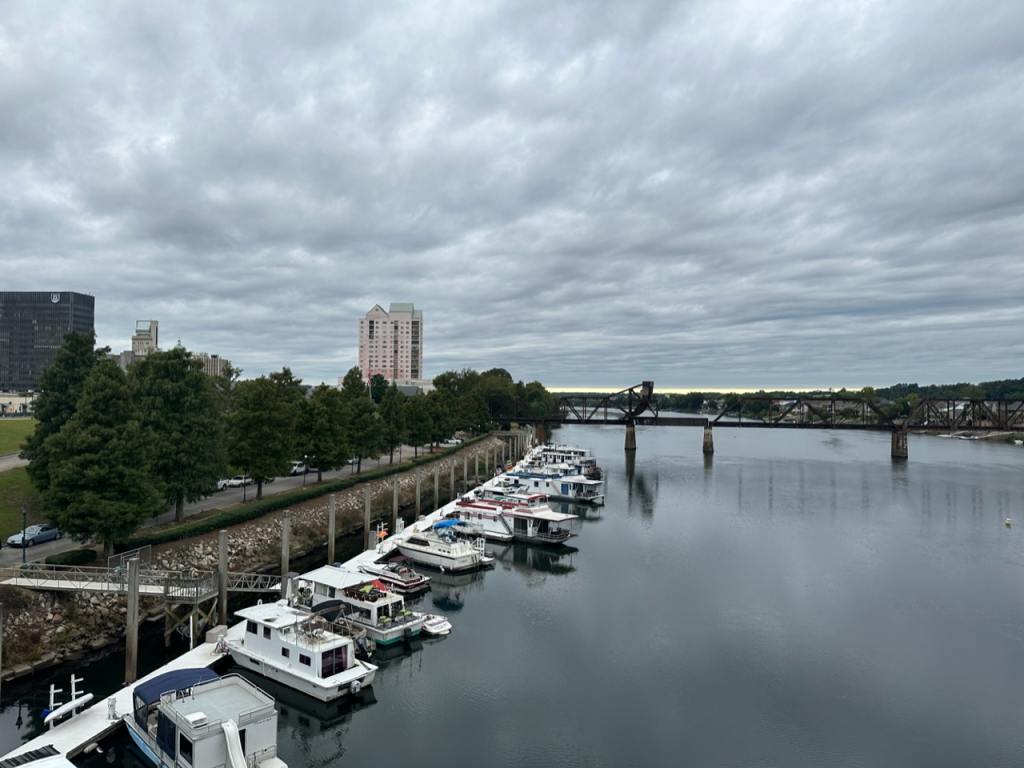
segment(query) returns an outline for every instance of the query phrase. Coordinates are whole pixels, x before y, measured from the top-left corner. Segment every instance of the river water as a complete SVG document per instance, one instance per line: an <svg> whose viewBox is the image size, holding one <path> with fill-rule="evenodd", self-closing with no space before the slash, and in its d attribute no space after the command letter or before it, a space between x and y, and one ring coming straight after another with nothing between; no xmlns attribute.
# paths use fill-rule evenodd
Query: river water
<svg viewBox="0 0 1024 768"><path fill-rule="evenodd" d="M585 508L574 550L556 554L526 546L496 547L497 569L472 576L438 576L422 604L449 615L456 628L450 637L384 662L374 685L355 706L316 707L309 701L275 688L280 714L279 754L293 768L304 766L813 766L1020 766L1024 755L1024 448L912 435L908 463L891 463L888 434L777 430L718 430L713 462L701 456L699 429L639 428L635 464L626 460L620 428L568 427L558 437L593 449L606 471L608 499L604 508ZM29 711L45 694L21 695L25 723L15 729L16 701L6 701L0 724L5 750L39 726ZM89 689L105 688L122 671L117 657L84 670ZM114 748L92 765L142 765L129 750Z"/></svg>

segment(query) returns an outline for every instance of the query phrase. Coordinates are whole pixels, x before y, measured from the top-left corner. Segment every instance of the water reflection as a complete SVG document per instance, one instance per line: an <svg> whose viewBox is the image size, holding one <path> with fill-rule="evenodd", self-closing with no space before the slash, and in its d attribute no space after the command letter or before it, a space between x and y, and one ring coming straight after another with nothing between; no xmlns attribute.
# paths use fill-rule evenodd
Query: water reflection
<svg viewBox="0 0 1024 768"><path fill-rule="evenodd" d="M565 545L554 547L542 547L516 542L505 545L494 552L499 563L507 570L512 570L524 573L542 573L558 575L566 575L575 571L573 555L579 551L576 547Z"/></svg>
<svg viewBox="0 0 1024 768"><path fill-rule="evenodd" d="M464 606L466 594L479 591L483 588L484 572L479 571L469 572L431 572L431 589L428 594L433 605L443 613L452 613L460 611Z"/></svg>

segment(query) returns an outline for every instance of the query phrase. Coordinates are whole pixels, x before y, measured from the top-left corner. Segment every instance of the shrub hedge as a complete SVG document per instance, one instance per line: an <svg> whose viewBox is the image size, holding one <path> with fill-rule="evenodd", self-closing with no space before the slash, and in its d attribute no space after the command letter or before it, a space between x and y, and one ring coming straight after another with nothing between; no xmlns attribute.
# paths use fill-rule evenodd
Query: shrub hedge
<svg viewBox="0 0 1024 768"><path fill-rule="evenodd" d="M252 520L295 504L329 494L339 492L358 485L405 472L412 468L429 464L443 459L484 439L487 435L481 435L437 453L428 454L415 458L410 462L369 470L358 475L332 480L316 485L296 489L242 504L216 512L204 518L160 528L144 529L116 546L117 551L124 551L148 545L157 545L202 535Z"/></svg>
<svg viewBox="0 0 1024 768"><path fill-rule="evenodd" d="M63 565L85 565L93 563L98 559L98 554L95 549L87 548L82 548L54 554L45 558L46 564Z"/></svg>

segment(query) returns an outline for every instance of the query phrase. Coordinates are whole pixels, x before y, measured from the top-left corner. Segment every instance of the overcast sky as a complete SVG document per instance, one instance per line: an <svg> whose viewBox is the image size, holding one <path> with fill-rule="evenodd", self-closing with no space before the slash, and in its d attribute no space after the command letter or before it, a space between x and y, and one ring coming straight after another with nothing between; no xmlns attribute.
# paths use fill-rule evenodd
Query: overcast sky
<svg viewBox="0 0 1024 768"><path fill-rule="evenodd" d="M557 385L630 385L647 378L663 386L828 386L976 380L1024 376L1024 1L626 2L193 3L61 3L32 0L0 6L0 283L6 290L76 290L95 294L99 341L126 349L135 319L159 319L162 344L221 353L253 376L288 364L307 381L334 380L356 362L356 320L374 304L411 300L425 313L425 371L504 365L517 377Z"/></svg>

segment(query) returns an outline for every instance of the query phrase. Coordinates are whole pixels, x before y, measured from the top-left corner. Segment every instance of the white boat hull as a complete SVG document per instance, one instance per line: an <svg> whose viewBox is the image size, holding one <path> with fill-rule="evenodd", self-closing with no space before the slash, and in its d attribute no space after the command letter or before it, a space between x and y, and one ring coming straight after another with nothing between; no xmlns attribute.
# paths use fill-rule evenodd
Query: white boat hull
<svg viewBox="0 0 1024 768"><path fill-rule="evenodd" d="M315 681L294 673L287 669L249 655L233 643L228 642L228 650L234 662L242 668L253 671L269 679L323 702L333 701L372 685L377 667L360 662L341 673L325 680ZM352 683L358 683L354 691Z"/></svg>
<svg viewBox="0 0 1024 768"><path fill-rule="evenodd" d="M476 569L480 567L480 557L476 553L453 557L415 547L408 546L404 541L397 545L402 555L415 562L445 571L452 571L456 572Z"/></svg>

